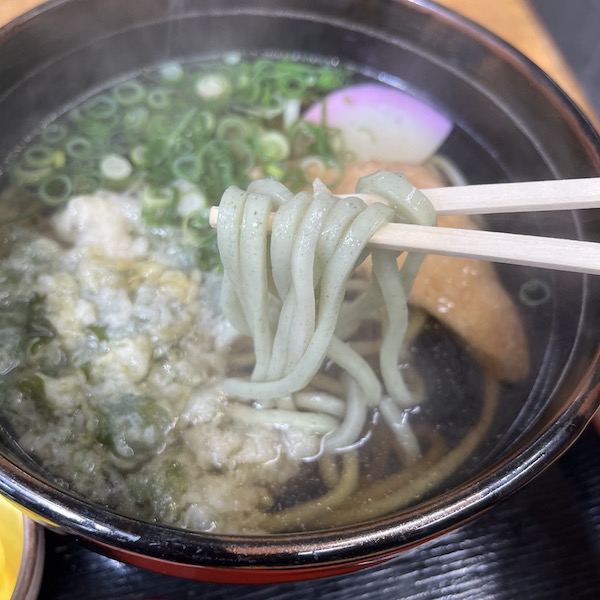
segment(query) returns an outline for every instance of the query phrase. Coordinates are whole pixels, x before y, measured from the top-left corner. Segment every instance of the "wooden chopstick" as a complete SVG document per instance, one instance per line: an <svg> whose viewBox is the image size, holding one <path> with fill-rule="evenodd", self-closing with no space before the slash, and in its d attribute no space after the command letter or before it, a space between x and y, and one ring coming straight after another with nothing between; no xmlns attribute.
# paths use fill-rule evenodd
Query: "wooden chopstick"
<svg viewBox="0 0 600 600"><path fill-rule="evenodd" d="M465 257L503 263L600 275L600 243L585 241L478 230L423 226L392 223L379 230L371 238L368 244L372 247ZM437 214L478 214L600 208L600 178L481 185L426 189L422 190L434 206ZM210 215L211 226L216 227L218 219L218 207L212 207ZM377 196L353 194L370 203L378 200Z"/></svg>
<svg viewBox="0 0 600 600"><path fill-rule="evenodd" d="M473 185L423 189L423 192L434 206L437 215L511 213L600 208L600 177L590 178ZM377 198L371 198L367 195L355 194L367 202L377 201Z"/></svg>
<svg viewBox="0 0 600 600"><path fill-rule="evenodd" d="M369 246L390 249L402 249L411 251L479 259L501 263L600 275L600 243L585 241L478 230L420 226L394 223L382 228L370 238Z"/></svg>

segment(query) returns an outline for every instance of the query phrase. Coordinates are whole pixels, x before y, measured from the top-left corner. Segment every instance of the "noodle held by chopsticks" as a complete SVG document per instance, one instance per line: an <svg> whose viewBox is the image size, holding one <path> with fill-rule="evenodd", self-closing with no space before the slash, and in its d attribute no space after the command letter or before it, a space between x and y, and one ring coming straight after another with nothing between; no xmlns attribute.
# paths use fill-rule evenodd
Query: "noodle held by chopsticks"
<svg viewBox="0 0 600 600"><path fill-rule="evenodd" d="M246 192L234 187L227 189L221 201L217 231L219 248L225 271L222 299L223 311L240 333L250 335L254 342L256 362L250 378L230 378L223 383L224 392L242 400L268 404L273 398L292 396L308 387L326 360L332 361L345 371L346 412L337 429L324 436L323 450L334 453L350 446L360 438L369 408L379 407L407 453L415 458L419 455L418 443L408 424L403 423L402 414L415 403L397 367L408 320L407 296L422 258L418 255L408 256L401 268L397 262L398 252L378 250L373 253L373 275L367 288L350 303L346 298L346 286L356 267L368 256L367 243L373 233L389 222L407 222L424 225L435 224L435 214L428 200L402 176L382 171L360 180L356 192L377 194L385 200L368 206L358 198L336 199L320 181L315 182L312 195L305 192L293 195L282 185L272 181L258 181L251 184ZM365 319L382 309L382 339L379 355L380 380L373 368L346 340L358 330ZM271 212L276 212L269 235Z"/></svg>

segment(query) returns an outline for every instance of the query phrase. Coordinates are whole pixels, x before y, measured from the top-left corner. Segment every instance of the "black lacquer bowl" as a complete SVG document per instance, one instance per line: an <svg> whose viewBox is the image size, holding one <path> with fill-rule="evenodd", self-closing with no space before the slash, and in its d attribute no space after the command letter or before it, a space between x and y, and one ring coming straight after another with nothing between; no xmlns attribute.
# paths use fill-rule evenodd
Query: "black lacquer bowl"
<svg viewBox="0 0 600 600"><path fill-rule="evenodd" d="M600 140L587 121L552 81L516 51L482 29L428 1L340 0L136 0L54 0L0 30L0 155L5 156L37 126L87 93L140 68L183 57L217 55L230 51L333 57L373 78L391 78L447 115L455 128L442 149L472 183L586 177L600 174ZM387 517L334 530L252 537L203 534L136 521L90 503L50 481L3 427L0 451L0 491L37 520L70 534L109 556L162 572L203 580L235 582L277 582L340 574L379 563L392 555L445 532L484 511L526 483L556 459L576 440L599 404L600 373L598 344L600 337L599 278L547 271L543 275L553 299L527 324L534 371L526 396L519 399L519 411L505 410L493 443L468 474L419 504ZM599 211L489 217L489 227L518 232L600 240ZM521 284L539 274L529 269L498 268L509 292L517 295ZM508 407L517 392L505 389Z"/></svg>

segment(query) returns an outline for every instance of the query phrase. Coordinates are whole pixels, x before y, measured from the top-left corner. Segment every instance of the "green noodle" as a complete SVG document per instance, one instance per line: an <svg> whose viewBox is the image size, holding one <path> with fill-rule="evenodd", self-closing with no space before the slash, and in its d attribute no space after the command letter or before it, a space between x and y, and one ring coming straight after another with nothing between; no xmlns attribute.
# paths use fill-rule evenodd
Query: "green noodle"
<svg viewBox="0 0 600 600"><path fill-rule="evenodd" d="M433 211L427 200L400 175L381 172L360 181L361 191L376 189L384 200L368 206L356 197L344 201L336 198L318 181L314 183L312 199L306 192L294 196L281 185L271 181L258 181L251 184L246 192L233 187L224 194L220 208L217 237L224 268L223 311L241 333L252 337L257 361L250 378L231 378L222 383L225 392L242 400L269 403L272 398L295 395L308 387L327 358L337 364L344 373L345 412L337 427L323 436L323 452L338 452L355 444L361 438L369 409L379 407L406 454L415 460L420 454L419 444L402 412L414 404L398 365L408 321L407 286L421 257L407 259L411 272L404 278L397 264L397 252L379 250L373 253L373 275L371 284L353 306L368 306L372 309L359 317L355 309L344 312L346 287L356 265L365 259L368 239L380 227L394 219L432 224ZM382 383L368 362L338 334L341 329L347 335L354 332L373 309L384 308L383 339L379 352ZM318 412L320 403L304 399L304 405ZM272 224L272 233L269 237L271 211L276 211ZM345 326L344 321L348 316L351 324Z"/></svg>

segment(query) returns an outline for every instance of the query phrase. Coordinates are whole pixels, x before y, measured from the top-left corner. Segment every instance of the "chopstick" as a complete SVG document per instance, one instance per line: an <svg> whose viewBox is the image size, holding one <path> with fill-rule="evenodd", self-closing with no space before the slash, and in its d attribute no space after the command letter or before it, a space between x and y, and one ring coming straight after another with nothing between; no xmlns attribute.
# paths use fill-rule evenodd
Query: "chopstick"
<svg viewBox="0 0 600 600"><path fill-rule="evenodd" d="M600 275L600 243L593 242L489 231L399 224L393 223L382 228L371 237L368 246L389 249L402 249L410 251L478 259L501 263Z"/></svg>
<svg viewBox="0 0 600 600"><path fill-rule="evenodd" d="M510 213L521 212L583 209L600 207L600 177L590 178L473 185L426 189L422 190L433 205L438 215Z"/></svg>
<svg viewBox="0 0 600 600"><path fill-rule="evenodd" d="M369 246L394 250L403 250L485 260L493 262L600 275L600 243L586 241L478 230L391 223L377 231L370 239ZM438 215L462 214L479 214L600 208L600 178L480 185L424 189L423 192L433 204ZM218 219L218 207L212 207L210 215L210 225L216 227ZM351 193L349 196L358 196L368 203L377 201L378 197Z"/></svg>

